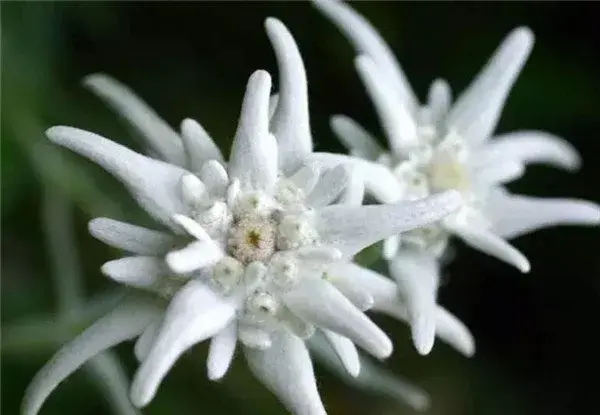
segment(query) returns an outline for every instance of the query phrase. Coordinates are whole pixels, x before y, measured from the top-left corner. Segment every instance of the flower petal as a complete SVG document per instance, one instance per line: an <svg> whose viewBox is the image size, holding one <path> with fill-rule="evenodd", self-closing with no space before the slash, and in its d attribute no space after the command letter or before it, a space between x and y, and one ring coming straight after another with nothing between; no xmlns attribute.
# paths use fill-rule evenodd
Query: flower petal
<svg viewBox="0 0 600 415"><path fill-rule="evenodd" d="M358 53L365 54L373 60L381 70L400 101L413 115L420 105L405 75L393 53L377 31L368 21L349 6L340 1L324 0L313 0L313 4L338 27L341 32L349 39Z"/></svg>
<svg viewBox="0 0 600 415"><path fill-rule="evenodd" d="M88 228L91 235L97 239L113 247L136 254L145 255L163 255L175 245L175 238L169 234L137 226L127 223L107 218L95 218L88 223Z"/></svg>
<svg viewBox="0 0 600 415"><path fill-rule="evenodd" d="M320 177L320 168L317 168L317 166L307 166L305 165L296 171L289 179L289 180L299 188L307 195L314 187L317 183Z"/></svg>
<svg viewBox="0 0 600 415"><path fill-rule="evenodd" d="M347 291L346 286L353 287L352 289L358 292L363 292L371 298L374 307L379 307L380 304L395 301L398 296L398 292L396 283L390 279L379 274L374 271L351 262L339 262L329 266L327 273L327 279L341 291L344 293ZM407 317L401 318L406 321Z"/></svg>
<svg viewBox="0 0 600 415"><path fill-rule="evenodd" d="M349 117L342 115L336 115L330 118L330 126L334 133L350 153L353 156L366 159L374 162L380 155L384 153L384 150L374 137L354 120Z"/></svg>
<svg viewBox="0 0 600 415"><path fill-rule="evenodd" d="M349 338L354 342L378 358L386 358L391 354L393 346L390 340L384 332L380 329L363 313L359 310L333 286L325 280L315 279L309 279L304 281L293 290L285 295L284 301L290 310L306 321L318 327L331 330Z"/></svg>
<svg viewBox="0 0 600 415"><path fill-rule="evenodd" d="M180 226L186 233L200 241L211 242L212 240L210 236L199 223L192 219L184 215L177 214L172 217L173 222Z"/></svg>
<svg viewBox="0 0 600 415"><path fill-rule="evenodd" d="M271 130L277 140L279 148L279 165L281 170L288 174L296 170L312 151L312 138L310 130L308 100L308 90L305 69L298 47L291 34L284 24L275 18L270 17L265 20L265 27L275 53L279 70L279 89L277 106L271 121Z"/></svg>
<svg viewBox="0 0 600 415"><path fill-rule="evenodd" d="M295 252L301 260L324 262L331 262L340 260L343 257L340 251L334 248L317 246L305 246L297 249Z"/></svg>
<svg viewBox="0 0 600 415"><path fill-rule="evenodd" d="M327 280L331 283L351 302L361 311L366 311L372 308L375 302L373 296L360 285L355 285L352 276L352 269L350 273L342 276L336 275L340 268L339 266L335 266L327 270ZM342 272L346 273L347 269Z"/></svg>
<svg viewBox="0 0 600 415"><path fill-rule="evenodd" d="M271 86L271 79L269 74L261 69L251 75L248 82L240 116L230 155L229 174L232 179L238 179L243 189L250 190L260 190L271 191L277 178L278 165L277 160L277 144L274 137L269 133L269 121L268 117L269 93Z"/></svg>
<svg viewBox="0 0 600 415"><path fill-rule="evenodd" d="M153 322L149 324L138 338L135 343L134 348L134 354L139 364L140 363L145 360L149 353L152 347L157 335L160 328L162 322L162 318L153 320Z"/></svg>
<svg viewBox="0 0 600 415"><path fill-rule="evenodd" d="M171 270L178 274L186 274L214 264L220 260L224 254L218 245L211 241L196 241L189 244L183 248L178 250L169 252L166 257L166 262Z"/></svg>
<svg viewBox="0 0 600 415"><path fill-rule="evenodd" d="M373 300L373 306L371 310L384 313L405 322L409 321L408 310L398 294L397 285L390 279L371 270L349 262L340 262L329 267L328 278L336 287L340 284L353 286L355 290L367 293ZM436 313L436 335L445 342L451 345L464 354L468 356L472 355L474 351L474 343L473 338L466 327L454 316L442 307L437 306Z"/></svg>
<svg viewBox="0 0 600 415"><path fill-rule="evenodd" d="M91 74L84 79L84 85L98 96L135 128L140 135L146 139L151 149L159 155L165 161L185 168L185 157L180 136L164 120L159 117L157 113L138 97L134 94L132 90L118 81L104 74Z"/></svg>
<svg viewBox="0 0 600 415"><path fill-rule="evenodd" d="M394 258L397 254L400 248L401 244L401 235L394 235L384 240L382 251L382 255L383 259L390 260Z"/></svg>
<svg viewBox="0 0 600 415"><path fill-rule="evenodd" d="M106 262L101 268L102 273L117 282L138 288L143 288L147 289L156 285L162 277L169 274L162 258L151 256L136 256L132 257L127 257Z"/></svg>
<svg viewBox="0 0 600 415"><path fill-rule="evenodd" d="M279 99L279 94L276 93L271 95L269 102L269 120L271 120L274 115L278 105Z"/></svg>
<svg viewBox="0 0 600 415"><path fill-rule="evenodd" d="M472 356L475 351L475 342L473 336L465 325L458 318L442 307L438 307L436 313L436 328L437 336L453 347L464 355L468 357Z"/></svg>
<svg viewBox="0 0 600 415"><path fill-rule="evenodd" d="M226 373L233 359L237 341L237 324L232 322L220 332L213 337L210 344L207 360L207 371L209 379L215 381L221 379Z"/></svg>
<svg viewBox="0 0 600 415"><path fill-rule="evenodd" d="M391 170L381 164L339 154L323 153L318 152L311 155L307 164L315 168L332 168L339 164L349 164L355 172L361 176L364 181L365 187L376 199L382 203L392 203L396 202L400 199L402 192L398 181Z"/></svg>
<svg viewBox="0 0 600 415"><path fill-rule="evenodd" d="M372 205L356 207L349 207L341 205L334 205L325 207L314 212L313 216L314 224L319 234L321 243L332 246L340 250L347 257L351 257L366 247L387 237L419 227L426 225L440 219L457 210L462 205L462 199L459 193L452 191L448 191L419 200L386 205Z"/></svg>
<svg viewBox="0 0 600 415"><path fill-rule="evenodd" d="M506 159L498 163L489 163L483 166L478 166L473 173L473 185L483 188L488 188L492 186L508 183L519 178L524 174L525 170L524 164L515 160Z"/></svg>
<svg viewBox="0 0 600 415"><path fill-rule="evenodd" d="M412 331L413 341L418 352L422 355L428 355L434 344L436 330L437 292L439 281L439 271L437 261L434 255L412 251L401 251L396 257L389 262L390 274L397 283L400 294L406 305L410 319Z"/></svg>
<svg viewBox="0 0 600 415"><path fill-rule="evenodd" d="M561 225L588 225L592 226L600 224L600 206L592 202L583 200L560 198L540 198L508 194L492 198L490 205L494 224L494 229L500 236L510 239L547 227Z"/></svg>
<svg viewBox="0 0 600 415"><path fill-rule="evenodd" d="M173 227L171 220L173 214L185 212L187 208L183 205L179 192L179 180L186 171L176 166L152 159L132 151L125 147L96 134L75 128L62 126L56 126L47 130L46 134L51 141L68 148L98 164L109 172L126 185L138 203L152 216L164 224Z"/></svg>
<svg viewBox="0 0 600 415"><path fill-rule="evenodd" d="M235 308L224 302L211 290L203 284L197 281L191 281L177 293L170 303L159 331L152 348L138 370L133 381L130 396L135 406L142 407L148 404L155 395L159 385L164 377L182 353L197 343L213 336L226 327L235 315Z"/></svg>
<svg viewBox="0 0 600 415"><path fill-rule="evenodd" d="M322 330L325 336L338 356L340 360L349 374L354 377L358 376L360 372L360 361L358 352L354 344L351 340L336 333L328 330Z"/></svg>
<svg viewBox="0 0 600 415"><path fill-rule="evenodd" d="M369 56L363 55L359 55L354 62L359 75L376 109L384 131L386 134L391 148L395 153L402 154L406 148L416 145L418 141L416 120L407 107L401 102L387 83L383 72Z"/></svg>
<svg viewBox="0 0 600 415"><path fill-rule="evenodd" d="M189 206L193 209L199 206L206 206L211 203L211 199L203 182L194 174L189 173L182 176L180 180L180 188L182 200Z"/></svg>
<svg viewBox="0 0 600 415"><path fill-rule="evenodd" d="M514 266L522 272L526 273L530 271L530 263L524 255L511 245L499 236L484 228L480 227L469 226L465 224L454 223L450 221L446 221L445 226L453 233L462 239L468 245L478 250L508 263Z"/></svg>
<svg viewBox="0 0 600 415"><path fill-rule="evenodd" d="M481 158L486 160L510 159L524 164L535 163L544 163L571 171L577 170L581 164L581 158L577 151L570 143L563 139L552 134L541 131L518 131L498 136L496 136L486 145L481 152Z"/></svg>
<svg viewBox="0 0 600 415"><path fill-rule="evenodd" d="M272 339L271 334L265 331L258 327L249 325L243 325L239 327L239 331L238 336L243 345L249 348L254 349L261 350L265 350L270 348L272 344Z"/></svg>
<svg viewBox="0 0 600 415"><path fill-rule="evenodd" d="M265 350L256 349L245 347L244 351L250 370L271 392L275 394L290 412L296 415L327 415L318 392L312 363L304 341L284 330L280 330L272 335L272 346Z"/></svg>
<svg viewBox="0 0 600 415"><path fill-rule="evenodd" d="M342 192L336 204L340 204L350 206L361 206L363 202L365 194L365 187L364 180L360 171L352 166L346 166L349 167L349 181L346 187Z"/></svg>
<svg viewBox="0 0 600 415"><path fill-rule="evenodd" d="M216 160L210 160L203 164L199 172L199 176L202 182L204 183L209 194L213 196L223 196L226 192L229 180L227 172L221 163Z"/></svg>
<svg viewBox="0 0 600 415"><path fill-rule="evenodd" d="M464 138L473 142L479 142L490 137L495 128L507 97L533 46L534 36L530 29L524 27L520 27L511 31L479 74L466 90L460 95L448 116L447 123L448 129L455 132Z"/></svg>
<svg viewBox="0 0 600 415"><path fill-rule="evenodd" d="M180 129L188 164L190 170L195 172L199 171L203 164L209 160L215 160L224 164L224 159L220 150L208 133L196 120L189 118L185 118L181 123Z"/></svg>
<svg viewBox="0 0 600 415"><path fill-rule="evenodd" d="M346 187L350 179L350 175L347 169L344 165L339 165L327 171L326 171L316 184L312 191L307 196L305 200L306 205L315 208L323 207L328 205L335 200Z"/></svg>
<svg viewBox="0 0 600 415"><path fill-rule="evenodd" d="M67 377L86 362L101 352L115 345L138 336L152 320L160 316L162 309L153 302L136 298L130 298L100 319L73 340L61 348L51 359L36 375L27 389L22 406L22 414L33 415L37 414L45 400L56 387Z"/></svg>
<svg viewBox="0 0 600 415"><path fill-rule="evenodd" d="M444 79L437 79L431 84L428 95L427 107L431 115L431 120L434 125L439 125L445 118L451 106L452 100L451 90L449 84Z"/></svg>

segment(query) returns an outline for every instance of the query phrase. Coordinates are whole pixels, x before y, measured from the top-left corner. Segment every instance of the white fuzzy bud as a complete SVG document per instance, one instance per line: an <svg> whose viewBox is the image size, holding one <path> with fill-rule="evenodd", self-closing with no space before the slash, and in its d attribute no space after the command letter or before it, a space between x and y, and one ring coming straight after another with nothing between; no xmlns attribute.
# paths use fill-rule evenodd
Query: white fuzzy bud
<svg viewBox="0 0 600 415"><path fill-rule="evenodd" d="M300 204L304 201L305 195L303 190L290 180L286 179L282 179L278 181L276 189L276 195L275 197L278 202L285 206L291 206L295 205Z"/></svg>
<svg viewBox="0 0 600 415"><path fill-rule="evenodd" d="M298 280L298 266L295 260L291 254L281 253L274 256L269 263L268 271L271 280L274 285L282 291L286 291L294 287Z"/></svg>
<svg viewBox="0 0 600 415"><path fill-rule="evenodd" d="M185 204L193 209L204 206L210 199L205 187L201 180L196 176L192 174L186 174L181 177L180 183L181 191L181 196Z"/></svg>
<svg viewBox="0 0 600 415"><path fill-rule="evenodd" d="M278 227L277 240L277 247L282 250L297 249L304 246L315 244L318 239L318 234L308 221L299 216L293 215L282 217Z"/></svg>
<svg viewBox="0 0 600 415"><path fill-rule="evenodd" d="M224 293L228 293L241 282L244 271L244 267L239 261L232 257L226 256L217 263L213 269L213 280Z"/></svg>
<svg viewBox="0 0 600 415"><path fill-rule="evenodd" d="M259 192L252 193L238 196L235 202L233 211L235 216L241 219L250 216L268 216L272 211L274 207L274 201L269 197Z"/></svg>
<svg viewBox="0 0 600 415"><path fill-rule="evenodd" d="M276 315L280 305L274 296L266 292L259 291L249 297L246 303L247 314L257 322L261 322L273 317Z"/></svg>

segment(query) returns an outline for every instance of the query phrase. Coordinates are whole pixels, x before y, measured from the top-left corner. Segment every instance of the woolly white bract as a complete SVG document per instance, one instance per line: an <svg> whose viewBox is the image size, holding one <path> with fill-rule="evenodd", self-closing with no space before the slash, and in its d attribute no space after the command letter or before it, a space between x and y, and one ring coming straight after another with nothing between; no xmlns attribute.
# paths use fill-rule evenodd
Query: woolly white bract
<svg viewBox="0 0 600 415"><path fill-rule="evenodd" d="M52 390L90 357L118 343L137 338L134 351L141 364L131 386L131 402L143 407L153 399L161 382L181 354L197 343L211 338L207 366L209 379L218 379L225 375L240 342L250 369L295 414L324 414L305 340L317 330L322 332L350 374L357 377L360 368L356 344L379 359L392 353L392 341L363 312L372 308L404 320L409 317L392 281L350 262L357 252L379 240L429 224L460 208L461 196L453 190L419 200L376 206L361 206L363 187L343 165L324 169L318 163L307 162L312 152L305 71L297 46L282 22L267 18L266 29L275 51L281 78L278 98L270 97L271 77L261 69L250 76L228 164L205 130L191 118L183 121L179 135L123 85L101 74L88 77L85 83L141 132L156 159L141 155L94 133L70 127L51 127L46 133L51 141L93 160L120 180L144 209L169 231L152 230L105 218L93 219L89 226L92 236L134 255L105 263L101 271L118 282L150 292L149 296L133 295L62 349L38 374L27 391L23 408L25 414L35 414ZM439 335L467 355L473 352L473 341L467 329L443 308L435 308Z"/></svg>
<svg viewBox="0 0 600 415"><path fill-rule="evenodd" d="M452 189L460 191L465 200L464 206L456 213L435 224L385 240L384 255L389 261L390 273L397 282L410 313L415 344L420 353L427 354L434 343L436 294L439 281L439 258L444 253L449 237L454 234L471 246L515 266L522 272L529 272L530 265L526 257L506 241L511 238L545 227L564 224L594 225L600 223L600 208L596 204L585 201L566 199L543 199L512 194L502 186L521 176L527 164L539 162L574 171L580 164L579 154L567 142L548 133L537 131L520 131L492 137L504 103L533 45L533 33L526 27L517 28L510 33L474 81L452 105L450 86L443 80L436 80L430 87L427 102L423 105L419 103L394 55L377 32L365 19L344 3L333 0L313 0L316 7L334 23L349 39L357 51L356 68L374 105L387 138L390 150L384 150L371 135L350 118L339 115L332 118L332 128L354 158L328 154L314 155L324 164L350 160L363 174L366 190L383 203L395 203L400 200L415 200L437 192Z"/></svg>

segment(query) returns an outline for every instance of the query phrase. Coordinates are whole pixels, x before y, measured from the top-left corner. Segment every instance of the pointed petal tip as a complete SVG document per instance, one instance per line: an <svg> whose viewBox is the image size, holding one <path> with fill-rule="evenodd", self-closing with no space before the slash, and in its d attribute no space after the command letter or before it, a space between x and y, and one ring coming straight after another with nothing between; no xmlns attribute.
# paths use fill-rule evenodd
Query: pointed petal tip
<svg viewBox="0 0 600 415"><path fill-rule="evenodd" d="M134 383L131 388L129 396L131 402L136 408L140 409L148 405L154 396L149 396L143 391Z"/></svg>
<svg viewBox="0 0 600 415"><path fill-rule="evenodd" d="M582 222L586 220L592 226L600 226L600 205L592 202L588 202L584 204L582 203L580 208L581 212Z"/></svg>
<svg viewBox="0 0 600 415"><path fill-rule="evenodd" d="M412 326L412 334L415 347L418 353L423 356L428 355L431 351L434 345L436 328L435 323L435 319L422 316L418 318Z"/></svg>
<svg viewBox="0 0 600 415"><path fill-rule="evenodd" d="M45 134L50 141L56 144L66 146L70 142L74 140L81 140L81 135L92 135L96 136L96 134L76 127L67 126L61 125L57 125L46 129Z"/></svg>
<svg viewBox="0 0 600 415"><path fill-rule="evenodd" d="M288 31L285 25L282 21L277 18L270 16L265 19L264 24L265 29L269 32L275 31L278 30L283 30Z"/></svg>
<svg viewBox="0 0 600 415"><path fill-rule="evenodd" d="M191 118L187 117L182 120L180 124L180 128L182 132L184 131L188 131L192 129L195 129L197 124L199 125L198 122Z"/></svg>
<svg viewBox="0 0 600 415"><path fill-rule="evenodd" d="M341 122L345 122L348 118L347 116L340 114L335 114L331 116L329 122L330 125L333 129L333 126L340 123Z"/></svg>
<svg viewBox="0 0 600 415"><path fill-rule="evenodd" d="M188 264L189 260L187 251L182 252L178 251L174 251L168 253L165 258L166 263L171 271L178 274L182 274L190 272L190 267Z"/></svg>
<svg viewBox="0 0 600 415"><path fill-rule="evenodd" d="M513 29L509 36L512 36L516 38L519 38L521 42L533 45L535 38L533 31L527 26L520 26L514 29Z"/></svg>
<svg viewBox="0 0 600 415"><path fill-rule="evenodd" d="M523 256L523 258L516 264L518 269L523 273L529 273L531 269L531 265L527 258Z"/></svg>
<svg viewBox="0 0 600 415"><path fill-rule="evenodd" d="M529 27L525 26L520 26L515 28L506 36L504 41L502 42L502 46L510 43L512 48L516 50L522 50L526 57L530 52L533 46L535 39L534 33Z"/></svg>
<svg viewBox="0 0 600 415"><path fill-rule="evenodd" d="M100 72L92 73L84 76L81 82L84 87L89 88L96 88L100 86L105 83L112 83L117 82L115 79L107 74Z"/></svg>
<svg viewBox="0 0 600 415"><path fill-rule="evenodd" d="M261 69L254 71L249 78L248 84L253 83L268 83L270 88L271 81L271 77L268 71Z"/></svg>
<svg viewBox="0 0 600 415"><path fill-rule="evenodd" d="M113 260L105 263L100 267L100 270L102 274L112 279L114 275L115 261L117 260Z"/></svg>
<svg viewBox="0 0 600 415"><path fill-rule="evenodd" d="M108 221L110 221L110 219L106 218L98 217L90 220L87 225L88 231L93 237L95 237L96 231L100 228L102 228L104 224Z"/></svg>
<svg viewBox="0 0 600 415"><path fill-rule="evenodd" d="M87 75L83 77L81 83L85 86L92 86L98 82L102 82L102 80L106 78L106 75L102 73L93 73Z"/></svg>
<svg viewBox="0 0 600 415"><path fill-rule="evenodd" d="M378 352L375 356L381 360L386 359L392 355L393 351L393 345L391 339L386 335L384 338L380 339L380 343Z"/></svg>
<svg viewBox="0 0 600 415"><path fill-rule="evenodd" d="M53 126L47 129L46 128L45 135L51 140L49 141L55 142L55 143L60 141L60 137L71 130L73 130L76 128L65 126Z"/></svg>
<svg viewBox="0 0 600 415"><path fill-rule="evenodd" d="M467 357L469 357L469 358L474 356L476 351L475 343L473 342L468 346L470 347L466 348L461 352Z"/></svg>

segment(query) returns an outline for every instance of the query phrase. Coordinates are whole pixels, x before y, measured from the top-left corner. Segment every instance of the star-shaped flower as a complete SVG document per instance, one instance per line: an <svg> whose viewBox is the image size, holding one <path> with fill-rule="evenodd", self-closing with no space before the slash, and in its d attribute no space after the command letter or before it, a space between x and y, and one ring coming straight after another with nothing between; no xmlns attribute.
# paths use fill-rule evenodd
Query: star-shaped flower
<svg viewBox="0 0 600 415"><path fill-rule="evenodd" d="M150 151L163 161L145 156L94 133L70 127L52 127L46 132L50 140L94 161L119 179L143 208L169 231L156 231L105 218L91 220L90 231L98 239L134 255L105 263L101 270L114 280L155 294L147 297L134 295L63 348L38 374L27 391L23 412L34 415L56 385L93 355L122 341L136 338L135 353L141 364L131 386L131 400L136 406L145 406L153 399L161 382L180 355L200 341L211 339L207 366L210 379L219 379L226 373L239 341L251 371L295 414L324 414L305 340L317 330L323 332L349 372L356 376L360 368L355 344L381 359L392 353L392 341L363 313L370 308L406 320L408 312L396 295L397 287L391 280L349 262L363 248L392 235L408 231L440 219L459 208L463 199L453 190L423 199L378 206L361 206L363 187L342 164L328 170L305 162L312 152L305 70L297 46L283 23L267 18L266 29L275 51L281 76L277 100L270 97L271 77L260 69L249 78L228 164L202 126L189 118L182 123L181 134L177 134L128 90L106 76L92 76L85 82L112 105L145 136ZM440 336L468 354L473 347L469 331L444 309L436 308Z"/></svg>
<svg viewBox="0 0 600 415"><path fill-rule="evenodd" d="M383 203L394 203L400 200L412 200L450 189L460 190L466 204L456 213L433 225L386 239L383 255L389 260L390 272L397 282L410 311L415 346L423 354L430 352L434 339L436 294L439 282L439 257L444 253L449 237L454 234L471 246L513 265L523 272L529 272L530 264L526 257L509 243L508 239L545 227L564 224L593 225L600 223L599 205L583 200L537 198L511 194L503 185L521 176L529 163L545 163L569 170L576 170L581 161L575 149L565 141L546 132L534 131L520 131L492 137L504 103L533 45L533 33L526 27L517 28L510 33L477 77L452 105L450 86L443 80L433 81L425 105L419 102L393 54L373 26L346 4L335 0L313 0L316 7L334 23L349 39L359 54L355 61L356 68L376 109L389 143L389 151L382 148L371 135L350 118L339 115L332 118L332 128L353 156L355 167L363 172L366 190ZM326 165L350 160L338 155L322 154L315 157Z"/></svg>

